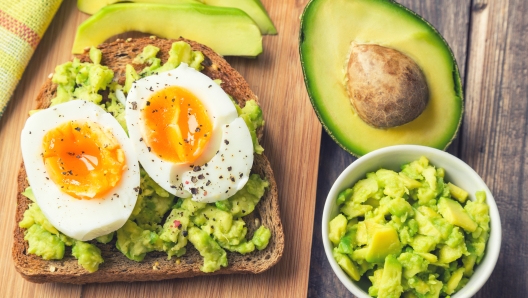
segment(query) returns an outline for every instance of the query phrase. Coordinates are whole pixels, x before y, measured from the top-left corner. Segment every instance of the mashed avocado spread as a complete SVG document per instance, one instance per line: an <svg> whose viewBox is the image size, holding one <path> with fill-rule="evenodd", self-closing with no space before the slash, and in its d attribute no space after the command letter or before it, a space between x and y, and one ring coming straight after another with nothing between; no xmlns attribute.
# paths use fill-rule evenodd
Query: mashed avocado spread
<svg viewBox="0 0 528 298"><path fill-rule="evenodd" d="M170 194L153 181L145 171L141 170L140 190L136 204L131 216L124 226L115 232L87 242L74 240L61 233L53 227L35 202L31 186L21 193L33 201L25 212L19 226L26 229L24 240L28 241L29 246L28 253L37 255L47 260L63 258L67 247L71 247L71 254L78 259L78 263L89 272L95 272L104 261L97 243L106 244L115 239L115 244L118 250L131 260L142 261L146 254L153 251L164 251L169 258L183 256L190 241L205 260L201 270L205 272L212 272L228 265L226 250L243 254L266 248L271 236L270 230L262 225L254 232L251 239L246 238L248 231L243 218L254 210L270 183L253 173L245 186L234 195L226 200L210 204L195 202L190 199L178 198ZM127 92L134 80L156 73L173 69L183 62L198 70L202 69L203 53L192 50L186 42L174 42L170 50L168 61L162 65L160 59L155 57L160 49L150 45L145 47L142 52L132 63L148 65L138 74L132 65L127 65L125 87L113 81L113 71L100 64L101 51L92 47L89 54L93 63L81 62L77 59L57 66L52 80L57 86L57 95L52 101L51 106L79 98L91 101L99 105L114 116L125 130L124 105L115 93ZM256 129L264 124L260 107L254 100L249 100L243 109L234 103L239 115L244 119L250 130L255 152L259 154L264 150L259 144L256 135ZM107 100L99 93L103 90L109 90Z"/></svg>
<svg viewBox="0 0 528 298"><path fill-rule="evenodd" d="M329 238L334 245L333 256L342 269L355 281L359 281L364 274L373 284L369 289L369 295L376 297L416 297L420 298L447 297L466 285L476 265L482 260L490 230L489 208L486 202L486 195L484 191L477 191L475 200L467 200L468 193L455 185L444 181L444 169L431 166L425 156L402 167L402 171L398 173L390 170L383 169L367 174L365 179L359 181L351 188L345 190L338 195L337 200L341 213L329 222Z"/></svg>

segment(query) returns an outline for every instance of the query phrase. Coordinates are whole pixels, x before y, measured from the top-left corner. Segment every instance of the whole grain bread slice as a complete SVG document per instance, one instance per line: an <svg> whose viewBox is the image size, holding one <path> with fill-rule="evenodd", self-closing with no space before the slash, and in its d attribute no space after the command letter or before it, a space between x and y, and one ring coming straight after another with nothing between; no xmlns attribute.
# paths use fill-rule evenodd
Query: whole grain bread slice
<svg viewBox="0 0 528 298"><path fill-rule="evenodd" d="M28 185L24 164L18 174L18 185L16 221L12 254L16 270L27 280L38 283L55 282L80 284L122 281L128 282L158 280L217 274L258 273L265 271L277 263L282 255L284 247L284 235L279 210L277 187L270 164L265 155L255 155L252 171L267 179L270 185L253 213L244 217L248 230L248 238L261 224L270 229L272 236L267 247L261 251L256 250L248 255L227 252L229 265L213 273L205 273L200 271L203 259L191 244L187 244L187 253L182 257L169 260L164 252L150 252L141 263L130 260L115 248L115 240L105 245L98 243L104 262L95 273L90 273L83 269L71 255L71 248L67 248L64 258L60 260L44 260L37 256L27 253L28 244L24 239L24 229L17 227L31 201L21 194ZM150 44L160 48L159 57L164 63L168 57L168 51L175 40L147 38L120 40L103 44L98 47L102 52L101 64L105 65L114 71L114 79L123 85L125 80L125 68L127 64L133 65L138 72L145 66L132 64L132 60L141 52L145 46ZM207 47L192 41L179 38L191 45L192 49L200 51L204 54L205 58L202 64L204 68L202 72L208 76L222 81L221 87L243 107L246 101L257 98L243 77L220 56ZM42 88L37 98L37 108L47 108L56 93L56 86L49 78ZM76 56L83 62L89 61L89 57L86 53ZM257 134L262 137L262 128Z"/></svg>

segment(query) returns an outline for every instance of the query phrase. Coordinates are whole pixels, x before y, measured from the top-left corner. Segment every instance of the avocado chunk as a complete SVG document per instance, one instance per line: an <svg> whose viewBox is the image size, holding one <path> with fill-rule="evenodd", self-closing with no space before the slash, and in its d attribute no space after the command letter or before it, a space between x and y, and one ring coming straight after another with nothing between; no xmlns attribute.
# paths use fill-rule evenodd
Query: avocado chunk
<svg viewBox="0 0 528 298"><path fill-rule="evenodd" d="M116 248L128 258L138 262L142 261L147 253L155 249L153 242L155 242L157 237L157 233L147 230L145 230L138 226L135 222L128 220L117 232Z"/></svg>
<svg viewBox="0 0 528 298"><path fill-rule="evenodd" d="M459 284L463 276L464 272L464 268L460 268L453 272L446 285L445 292L449 295L450 295L455 292L455 291Z"/></svg>
<svg viewBox="0 0 528 298"><path fill-rule="evenodd" d="M59 234L58 230L54 227L52 225L49 221L45 216L40 208L36 203L29 204L29 208L24 212L24 218L19 223L19 227L29 229L32 225L37 224L43 228L50 233L58 236Z"/></svg>
<svg viewBox="0 0 528 298"><path fill-rule="evenodd" d="M347 220L345 216L341 214L337 216L329 222L329 238L332 242L335 245L339 244L341 238L345 233L346 232Z"/></svg>
<svg viewBox="0 0 528 298"><path fill-rule="evenodd" d="M164 224L162 229L159 235L160 240L163 241L162 247L165 252L167 252L169 259L174 255L178 257L182 255L186 252L187 239L186 235L188 229L190 225L190 215L188 211L182 209L176 208L172 209Z"/></svg>
<svg viewBox="0 0 528 298"><path fill-rule="evenodd" d="M452 224L460 227L469 232L473 232L477 229L477 225L466 212L459 203L453 200L447 198L441 197L438 202L438 210L447 221Z"/></svg>
<svg viewBox="0 0 528 298"><path fill-rule="evenodd" d="M392 254L386 257L381 278L378 294L378 298L391 297L399 297L403 290L401 283L402 270L402 266L400 262Z"/></svg>
<svg viewBox="0 0 528 298"><path fill-rule="evenodd" d="M418 144L441 149L446 149L456 134L462 118L462 95L460 75L452 52L443 38L429 23L415 13L393 1L385 0L312 0L307 6L302 16L300 35L300 54L306 87L312 104L318 117L328 134L342 147L353 155L360 156L379 148L397 144ZM354 83L346 75L352 45L380 46L397 51L412 60L424 75L428 91L427 103L424 110L412 121L395 127L381 128L374 127L361 118L351 102L348 83ZM423 99L412 104L415 111L420 109L415 106L423 104ZM400 77L398 82L405 85L405 79ZM414 93L422 87L413 87ZM394 106L390 105L384 108L391 110ZM400 76L405 76L405 72L400 71ZM398 64L403 59L397 58Z"/></svg>
<svg viewBox="0 0 528 298"><path fill-rule="evenodd" d="M115 233L115 231L108 234L101 236L95 238L98 243L106 244L113 240Z"/></svg>
<svg viewBox="0 0 528 298"><path fill-rule="evenodd" d="M72 255L78 259L78 264L80 265L89 272L92 273L98 270L100 264L104 262L101 255L101 251L98 247L93 244L86 242L79 241L75 241L72 250Z"/></svg>
<svg viewBox="0 0 528 298"><path fill-rule="evenodd" d="M464 190L457 186L449 182L450 183L447 183L450 194L461 203L465 203L468 197L468 193Z"/></svg>
<svg viewBox="0 0 528 298"><path fill-rule="evenodd" d="M239 9L222 7L215 7L198 4L181 4L175 5L140 3L121 3L107 6L100 10L89 18L78 27L72 50L74 54L82 53L85 48L98 45L115 35L130 31L138 31L152 34L165 38L177 38L181 36L206 45L221 55L234 55L254 57L262 52L262 36L258 27L248 15Z"/></svg>
<svg viewBox="0 0 528 298"><path fill-rule="evenodd" d="M463 255L465 248L465 246L457 247L454 248L447 245L443 246L439 249L439 259L438 261L442 263L448 264L458 259Z"/></svg>
<svg viewBox="0 0 528 298"><path fill-rule="evenodd" d="M409 279L421 272L425 272L428 268L428 262L418 253L405 252L398 256L398 260L403 267L403 276L407 279Z"/></svg>
<svg viewBox="0 0 528 298"><path fill-rule="evenodd" d="M371 263L377 263L382 262L390 254L396 254L401 252L401 244L399 240L397 231L392 227L375 224L375 226L371 228L369 223L367 220L367 230L370 237L371 233L371 243L367 246L367 250L365 259Z"/></svg>
<svg viewBox="0 0 528 298"><path fill-rule="evenodd" d="M262 34L277 34L276 28L273 24L260 0L134 0L130 1L120 0L78 0L77 5L80 11L89 14L93 14L105 6L115 3L122 2L152 3L169 4L182 4L186 3L195 4L201 4L201 3L212 6L237 8L245 12L253 19L260 29Z"/></svg>
<svg viewBox="0 0 528 298"><path fill-rule="evenodd" d="M63 241L61 241L60 237L49 232L43 227L38 224L33 224L27 231L24 237L24 240L28 241L29 246L27 252L41 257L45 260L56 259L62 259L64 255L65 245Z"/></svg>
<svg viewBox="0 0 528 298"><path fill-rule="evenodd" d="M202 257L204 257L204 264L200 268L201 271L206 272L213 272L220 269L222 267L227 267L227 255L225 251L205 232L200 229L195 227L191 227L188 232L189 232L189 240L195 247L199 252Z"/></svg>
<svg viewBox="0 0 528 298"><path fill-rule="evenodd" d="M265 249L269 243L269 241L271 237L271 231L266 227L262 225L255 231L251 240L251 241L259 251Z"/></svg>
<svg viewBox="0 0 528 298"><path fill-rule="evenodd" d="M337 249L333 249L333 255L336 260L336 261L341 268L346 272L348 276L350 276L353 280L358 281L360 280L361 275L359 271L350 258L345 254L340 253Z"/></svg>

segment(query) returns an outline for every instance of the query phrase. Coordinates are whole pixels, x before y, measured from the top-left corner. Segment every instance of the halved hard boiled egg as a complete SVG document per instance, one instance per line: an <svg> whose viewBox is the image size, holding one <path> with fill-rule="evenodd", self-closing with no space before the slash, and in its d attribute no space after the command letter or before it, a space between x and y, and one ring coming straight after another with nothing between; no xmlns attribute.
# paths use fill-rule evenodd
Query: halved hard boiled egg
<svg viewBox="0 0 528 298"><path fill-rule="evenodd" d="M226 199L243 187L248 180L253 162L253 144L249 130L243 119L239 118L233 102L218 84L205 75L182 63L176 69L147 77L134 82L127 96L126 109L126 121L129 134L138 154L138 158L142 166L159 185L176 196L185 198L192 196L193 200L204 202L213 202Z"/></svg>
<svg viewBox="0 0 528 298"><path fill-rule="evenodd" d="M29 182L35 195L36 202L52 225L67 236L83 241L107 234L120 228L130 216L136 202L140 185L139 165L132 145L125 132L114 117L96 104L82 100L72 101L51 107L34 114L27 120L21 135L22 154Z"/></svg>

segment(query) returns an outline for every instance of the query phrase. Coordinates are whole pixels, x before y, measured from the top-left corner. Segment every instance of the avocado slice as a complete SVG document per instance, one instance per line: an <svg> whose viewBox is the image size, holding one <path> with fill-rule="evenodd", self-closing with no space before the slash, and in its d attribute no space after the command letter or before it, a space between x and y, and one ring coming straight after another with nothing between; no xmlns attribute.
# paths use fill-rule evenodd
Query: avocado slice
<svg viewBox="0 0 528 298"><path fill-rule="evenodd" d="M192 0L78 0L77 5L78 9L83 12L90 15L94 14L105 6L121 2L126 2L147 3L172 4L182 4L186 3L199 4L204 1Z"/></svg>
<svg viewBox="0 0 528 298"><path fill-rule="evenodd" d="M300 42L300 55L306 86L311 102L318 117L328 134L344 149L355 156L360 156L378 148L398 144L420 144L445 150L457 133L462 118L463 104L460 75L453 54L446 42L433 26L415 13L401 5L389 0L312 0L306 7L301 19ZM429 92L427 105L419 116L406 124L389 128L374 128L361 119L352 106L346 88L347 61L351 48L354 44L370 44L397 50L410 58L419 66L425 77Z"/></svg>
<svg viewBox="0 0 528 298"><path fill-rule="evenodd" d="M259 29L252 19L244 12L235 8L215 7L198 4L181 4L175 5L140 3L121 3L107 6L97 12L78 27L72 50L74 54L82 53L85 48L98 45L115 35L130 31L138 31L146 33L150 33L163 38L177 38L181 36L206 45L221 55L229 55L255 57L262 52L262 36Z"/></svg>
<svg viewBox="0 0 528 298"><path fill-rule="evenodd" d="M115 3L122 2L150 3L169 4L183 4L187 3L196 4L201 4L201 3L212 6L237 8L247 13L255 22L259 27L262 34L277 34L276 29L260 0L132 0L128 1L124 0L78 0L77 5L79 10L88 14L93 14L105 6Z"/></svg>

